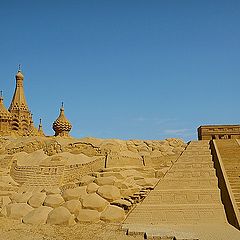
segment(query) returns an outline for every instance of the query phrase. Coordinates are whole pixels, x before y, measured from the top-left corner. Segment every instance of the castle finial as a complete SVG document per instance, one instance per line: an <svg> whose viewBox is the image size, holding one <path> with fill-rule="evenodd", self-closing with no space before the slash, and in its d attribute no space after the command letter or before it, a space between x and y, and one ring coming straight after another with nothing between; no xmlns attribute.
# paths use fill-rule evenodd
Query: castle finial
<svg viewBox="0 0 240 240"><path fill-rule="evenodd" d="M21 64L18 64L18 71L21 71Z"/></svg>
<svg viewBox="0 0 240 240"><path fill-rule="evenodd" d="M3 98L3 91L1 89L0 94L0 98Z"/></svg>
<svg viewBox="0 0 240 240"><path fill-rule="evenodd" d="M38 132L40 136L44 136L44 134L42 124L42 120L40 117L39 121Z"/></svg>
<svg viewBox="0 0 240 240"><path fill-rule="evenodd" d="M64 112L64 103L62 101L61 105L60 112Z"/></svg>

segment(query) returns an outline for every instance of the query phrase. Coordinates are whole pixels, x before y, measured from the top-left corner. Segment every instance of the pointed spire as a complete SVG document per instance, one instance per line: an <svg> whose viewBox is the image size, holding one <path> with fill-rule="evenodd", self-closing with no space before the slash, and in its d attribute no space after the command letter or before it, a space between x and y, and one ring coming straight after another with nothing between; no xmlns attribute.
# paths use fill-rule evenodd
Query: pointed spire
<svg viewBox="0 0 240 240"><path fill-rule="evenodd" d="M0 101L2 104L3 100L3 91L1 89L0 94Z"/></svg>
<svg viewBox="0 0 240 240"><path fill-rule="evenodd" d="M13 110L20 111L29 111L28 108L24 92L23 81L24 77L21 71L19 70L18 71L16 75L16 85L14 95L10 106L9 109L10 112L15 111ZM20 65L19 68L20 69Z"/></svg>
<svg viewBox="0 0 240 240"><path fill-rule="evenodd" d="M39 121L38 134L40 136L45 136L44 131L43 133L42 120L40 117Z"/></svg>
<svg viewBox="0 0 240 240"><path fill-rule="evenodd" d="M16 78L16 82L14 94L9 108L9 112L12 114L13 118L14 118L12 123L11 124L12 129L17 135L24 136L30 134L32 134L32 129L35 129L34 126L31 114L28 107L24 92L24 88L23 83L24 77L21 71L21 65L18 66L18 71L15 77Z"/></svg>
<svg viewBox="0 0 240 240"><path fill-rule="evenodd" d="M39 121L38 132L41 134L39 135L44 135L42 125L42 120L40 117Z"/></svg>
<svg viewBox="0 0 240 240"><path fill-rule="evenodd" d="M11 119L11 114L5 107L3 101L3 91L0 91L0 119Z"/></svg>
<svg viewBox="0 0 240 240"><path fill-rule="evenodd" d="M38 130L39 132L42 131L42 119L40 117L39 122Z"/></svg>
<svg viewBox="0 0 240 240"><path fill-rule="evenodd" d="M60 112L60 116L62 112L64 112L64 102L62 102L61 105ZM63 114L64 114L65 113L63 113Z"/></svg>
<svg viewBox="0 0 240 240"><path fill-rule="evenodd" d="M10 135L11 132L10 131L11 127L10 129L10 124L12 117L11 113L5 108L3 101L3 94L1 90L0 93L0 136L5 136Z"/></svg>

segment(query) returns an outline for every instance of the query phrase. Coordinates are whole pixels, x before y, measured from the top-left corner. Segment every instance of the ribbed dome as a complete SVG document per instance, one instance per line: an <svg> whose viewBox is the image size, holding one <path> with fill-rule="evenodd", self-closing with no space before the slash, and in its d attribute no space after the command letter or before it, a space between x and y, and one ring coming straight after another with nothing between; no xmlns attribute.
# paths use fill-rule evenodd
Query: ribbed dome
<svg viewBox="0 0 240 240"><path fill-rule="evenodd" d="M24 77L21 71L19 69L18 71L15 77L16 77L17 80L23 80L24 78Z"/></svg>
<svg viewBox="0 0 240 240"><path fill-rule="evenodd" d="M11 114L5 107L3 103L3 99L4 98L0 97L0 119L9 120L12 118Z"/></svg>
<svg viewBox="0 0 240 240"><path fill-rule="evenodd" d="M58 118L54 121L53 125L53 129L55 132L55 136L59 136L57 135L64 136L68 136L68 134L71 130L72 126L70 122L69 122L65 116L64 111L63 105L60 110L60 114Z"/></svg>

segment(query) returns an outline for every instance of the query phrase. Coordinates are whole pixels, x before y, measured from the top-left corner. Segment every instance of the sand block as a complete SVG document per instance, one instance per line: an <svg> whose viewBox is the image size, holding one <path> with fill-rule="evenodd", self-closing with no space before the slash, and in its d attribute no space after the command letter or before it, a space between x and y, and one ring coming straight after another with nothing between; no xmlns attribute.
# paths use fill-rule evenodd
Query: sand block
<svg viewBox="0 0 240 240"><path fill-rule="evenodd" d="M11 197L12 201L18 203L27 203L27 202L30 198L32 196L32 192L27 192L23 193L14 193Z"/></svg>
<svg viewBox="0 0 240 240"><path fill-rule="evenodd" d="M110 202L115 201L113 200L120 199L121 197L120 190L116 186L110 185L106 185L99 187L99 189L97 190L97 194L98 194L102 197L106 199Z"/></svg>
<svg viewBox="0 0 240 240"><path fill-rule="evenodd" d="M109 202L104 199L97 194L95 193L91 194L89 194L83 198L82 203L83 208L85 208L100 211L98 212L102 212L106 207L109 203Z"/></svg>
<svg viewBox="0 0 240 240"><path fill-rule="evenodd" d="M113 176L110 176L106 177L99 177L93 181L100 186L107 185L114 185L115 181L116 183L117 178Z"/></svg>
<svg viewBox="0 0 240 240"><path fill-rule="evenodd" d="M67 208L61 206L52 210L49 214L47 219L47 223L51 225L63 225L70 226L75 224L74 217Z"/></svg>
<svg viewBox="0 0 240 240"><path fill-rule="evenodd" d="M65 200L66 201L74 199L78 199L77 200L81 198L79 197L83 197L82 196L87 194L86 190L86 186L80 186L82 187L78 187L70 189L66 189L63 193L62 195Z"/></svg>
<svg viewBox="0 0 240 240"><path fill-rule="evenodd" d="M59 194L50 194L52 195L47 195L47 196L44 202L44 205L47 206L54 208L58 207L64 203L64 201L63 197Z"/></svg>
<svg viewBox="0 0 240 240"><path fill-rule="evenodd" d="M36 208L41 207L39 206L43 205L44 201L46 197L47 196L45 192L36 192L38 193L34 193L30 198L28 201L28 204L33 207Z"/></svg>
<svg viewBox="0 0 240 240"><path fill-rule="evenodd" d="M88 184L88 185L86 190L88 194L89 193L90 194L91 193L95 193L98 189L99 187L100 186L95 183L92 183Z"/></svg>
<svg viewBox="0 0 240 240"><path fill-rule="evenodd" d="M6 208L7 217L18 220L22 219L23 217L33 210L33 208L26 203L14 203L7 205Z"/></svg>
<svg viewBox="0 0 240 240"><path fill-rule="evenodd" d="M37 225L40 224L45 224L47 220L48 216L48 215L53 209L53 208L45 206L41 206L33 210L23 217L23 222L27 224Z"/></svg>
<svg viewBox="0 0 240 240"><path fill-rule="evenodd" d="M64 203L62 206L68 209L70 212L71 213L75 215L76 215L80 212L79 211L82 207L82 205L80 201L75 199L71 199L73 200L70 200Z"/></svg>
<svg viewBox="0 0 240 240"><path fill-rule="evenodd" d="M79 212L78 217L77 215L77 220L80 222L98 222L100 219L100 214L97 210L85 209L81 209Z"/></svg>
<svg viewBox="0 0 240 240"><path fill-rule="evenodd" d="M106 222L120 222L124 220L125 218L125 213L123 209L119 207L110 205L111 206L107 206L107 207L101 214L100 219Z"/></svg>

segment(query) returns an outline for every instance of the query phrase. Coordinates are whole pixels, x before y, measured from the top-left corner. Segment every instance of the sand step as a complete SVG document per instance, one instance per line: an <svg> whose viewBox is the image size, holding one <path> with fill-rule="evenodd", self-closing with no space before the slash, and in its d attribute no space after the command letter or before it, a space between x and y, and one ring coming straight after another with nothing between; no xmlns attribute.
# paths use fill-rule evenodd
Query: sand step
<svg viewBox="0 0 240 240"><path fill-rule="evenodd" d="M218 203L220 196L220 190L218 189L204 189L206 190L198 189L184 189L182 190L157 190L150 192L149 197L144 200L145 205L146 204L153 204L156 202L163 205L176 204L206 204L206 201L208 204L213 203L211 204Z"/></svg>
<svg viewBox="0 0 240 240"><path fill-rule="evenodd" d="M201 177L202 178L193 178L195 179L189 178L181 179L181 189L214 189L218 188L218 182L216 177L212 178L205 178L205 179ZM179 183L179 178L167 178L167 176L166 175L162 181L161 179L161 185L160 183L157 185L155 189L163 190L168 189L179 189L180 181Z"/></svg>
<svg viewBox="0 0 240 240"><path fill-rule="evenodd" d="M174 164L172 168L167 172L165 176L157 185L153 191L149 193L145 200L132 211L125 220L124 224L145 224L149 225L179 223L190 224L188 223L217 222L226 222L225 212L220 197L220 192L218 188L218 182L212 160L211 152L209 149L209 141L197 141L190 143L184 152ZM202 149L198 147L203 144L206 148Z"/></svg>
<svg viewBox="0 0 240 240"><path fill-rule="evenodd" d="M214 165L215 164L211 161L207 162L196 162L198 163L192 162L180 162L182 163L176 162L171 170L174 169L174 171L178 169L180 170L184 170L184 169L193 171L197 171L203 169L203 170L208 169L212 169Z"/></svg>
<svg viewBox="0 0 240 240"><path fill-rule="evenodd" d="M226 222L224 210L222 205L216 204L217 205L212 204L196 205L198 204L184 205L157 205L159 204L153 205L141 204L133 210L134 214L129 214L125 222L126 224L133 223L137 224L141 223L153 225L161 224L166 223L179 223L179 222L187 224L194 223L218 222L222 222L222 223ZM154 208L154 212L150 210L151 207Z"/></svg>

